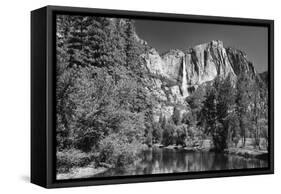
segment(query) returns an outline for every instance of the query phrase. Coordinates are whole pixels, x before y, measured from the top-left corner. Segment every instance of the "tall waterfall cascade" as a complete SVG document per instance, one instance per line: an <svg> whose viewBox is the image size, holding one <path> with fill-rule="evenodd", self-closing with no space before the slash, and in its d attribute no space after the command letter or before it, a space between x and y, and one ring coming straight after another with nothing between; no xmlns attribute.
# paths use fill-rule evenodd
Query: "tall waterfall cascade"
<svg viewBox="0 0 281 194"><path fill-rule="evenodd" d="M186 71L186 67L185 56L183 56L182 69L182 82L181 87L182 95L184 98L188 96L189 94L188 95L187 84L187 80Z"/></svg>

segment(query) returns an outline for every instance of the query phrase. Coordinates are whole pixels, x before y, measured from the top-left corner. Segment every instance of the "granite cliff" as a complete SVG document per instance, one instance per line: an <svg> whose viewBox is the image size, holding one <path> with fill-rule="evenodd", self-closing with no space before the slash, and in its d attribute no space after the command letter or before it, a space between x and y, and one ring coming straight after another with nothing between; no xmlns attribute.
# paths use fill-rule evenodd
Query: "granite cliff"
<svg viewBox="0 0 281 194"><path fill-rule="evenodd" d="M213 41L195 46L195 47L183 51L181 50L171 50L161 55L154 48L150 48L150 50L142 56L146 68L150 76L148 78L151 85L150 90L154 96L158 97L160 103L156 106L156 120L161 113L167 117L171 117L174 110L181 106L181 112L184 112L185 107L185 99L189 96L201 85L212 81L218 76L222 78L229 76L234 80L243 72L248 74L251 77L258 76L252 63L247 58L246 54L242 51L232 48L225 48L222 41L218 40L213 40Z"/></svg>

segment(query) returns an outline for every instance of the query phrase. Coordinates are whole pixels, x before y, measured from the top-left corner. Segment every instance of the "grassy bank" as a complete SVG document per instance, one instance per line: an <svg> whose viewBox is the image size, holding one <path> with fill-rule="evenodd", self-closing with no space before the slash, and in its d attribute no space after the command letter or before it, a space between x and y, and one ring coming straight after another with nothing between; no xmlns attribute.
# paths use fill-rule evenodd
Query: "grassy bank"
<svg viewBox="0 0 281 194"><path fill-rule="evenodd" d="M268 155L268 151L266 150L262 150L247 148L229 148L225 150L225 153L230 154L241 156L247 158L255 158L260 159L267 160Z"/></svg>
<svg viewBox="0 0 281 194"><path fill-rule="evenodd" d="M63 173L57 173L57 180L72 179L83 178L87 178L91 177L100 173L102 173L109 169L110 168L104 167L95 167L91 165L89 165L85 167L78 167L72 168L69 172Z"/></svg>
<svg viewBox="0 0 281 194"><path fill-rule="evenodd" d="M99 149L88 152L84 152L80 150L72 148L73 149L62 150L57 152L57 179L64 179L85 178L93 176L102 173L111 168L126 168L134 163L139 160L139 156L140 152L148 147L146 145L134 142L130 144L126 143L120 143L119 139L113 140L111 139L101 144Z"/></svg>
<svg viewBox="0 0 281 194"><path fill-rule="evenodd" d="M247 158L254 158L266 160L268 156L268 152L265 145L262 143L260 145L260 149L259 149L255 147L253 142L254 140L250 138L247 138L246 141L244 148L241 141L238 142L237 146L231 146L225 149L224 151L226 154L230 154L239 156ZM162 144L153 144L152 147L156 147L166 149L176 149L174 150L180 149L193 152L194 151L209 151L213 149L213 147L212 140L208 139L204 139L206 140L194 141L184 146L180 145L176 145L176 144L165 146ZM261 142L265 141L261 140Z"/></svg>

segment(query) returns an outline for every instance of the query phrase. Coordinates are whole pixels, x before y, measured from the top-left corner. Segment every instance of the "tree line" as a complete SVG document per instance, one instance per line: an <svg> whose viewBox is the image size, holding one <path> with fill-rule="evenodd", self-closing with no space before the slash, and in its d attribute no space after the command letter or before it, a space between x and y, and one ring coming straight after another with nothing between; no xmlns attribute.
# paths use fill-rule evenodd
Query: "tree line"
<svg viewBox="0 0 281 194"><path fill-rule="evenodd" d="M144 53L148 52L148 46L141 44L137 39L133 20L128 19L110 18L91 16L81 16L57 15L56 36L57 60L56 67L56 110L57 172L67 172L72 168L91 164L95 167L106 165L121 167L131 164L138 159L138 155L145 146L159 143L166 146L170 145L193 146L210 137L214 145L214 150L221 151L230 146L236 145L242 140L244 147L247 136L255 139L256 147L259 148L261 138L267 138L267 90L262 82L245 74L239 75L234 83L230 77L223 79L218 78L205 86L201 86L190 96L186 100L186 111L183 115L175 106L174 115L170 118L166 118L162 115L157 123L153 118L153 109L157 101L149 92L150 83L146 80L149 75L140 57Z"/></svg>
<svg viewBox="0 0 281 194"><path fill-rule="evenodd" d="M205 139L211 139L213 144L212 149L216 151L223 151L227 148L232 147L245 147L247 138L251 140L251 145L256 149L267 149L268 143L268 92L267 87L263 81L258 77L250 77L247 73L242 73L235 78L229 76L225 79L218 77L209 83L201 86L190 96L186 98L188 111L182 114L175 107L173 116L169 119L160 117L159 122L154 124L153 137L153 142L163 143L165 146L170 145L193 146L200 146Z"/></svg>

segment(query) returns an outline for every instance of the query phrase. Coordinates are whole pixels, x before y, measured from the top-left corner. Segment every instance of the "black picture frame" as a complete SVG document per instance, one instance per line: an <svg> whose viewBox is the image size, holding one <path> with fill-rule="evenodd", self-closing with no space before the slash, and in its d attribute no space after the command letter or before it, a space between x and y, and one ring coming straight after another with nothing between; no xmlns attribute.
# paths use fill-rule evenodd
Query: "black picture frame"
<svg viewBox="0 0 281 194"><path fill-rule="evenodd" d="M53 6L47 6L31 12L31 182L38 185L48 188L80 186L128 183L192 179L251 175L268 174L274 174L274 20L268 20L222 17L191 15L143 12L84 8ZM226 24L250 26L262 26L268 28L268 68L269 76L268 80L269 88L269 158L269 167L257 169L241 169L216 171L196 172L165 174L141 175L131 176L94 178L67 180L55 180L55 173L56 152L55 141L55 74L56 55L55 38L55 18L56 14L64 14L93 15L115 17L123 17L172 21L186 21L198 23L221 24Z"/></svg>

